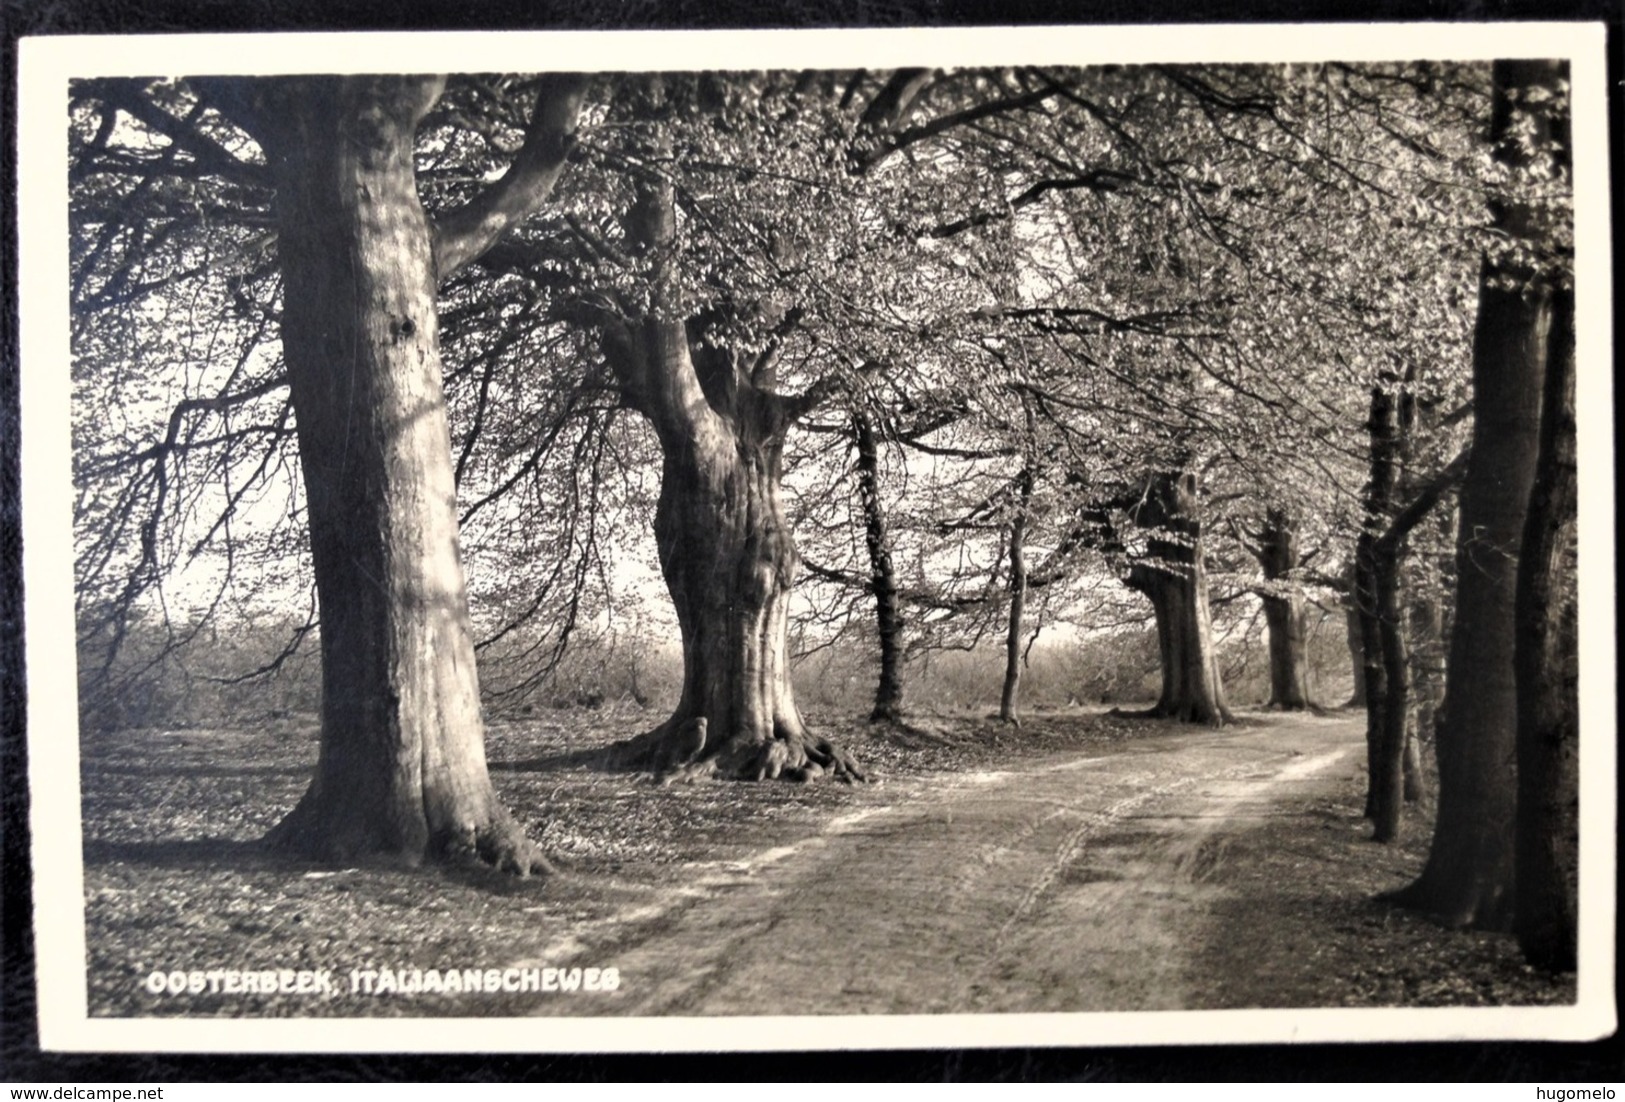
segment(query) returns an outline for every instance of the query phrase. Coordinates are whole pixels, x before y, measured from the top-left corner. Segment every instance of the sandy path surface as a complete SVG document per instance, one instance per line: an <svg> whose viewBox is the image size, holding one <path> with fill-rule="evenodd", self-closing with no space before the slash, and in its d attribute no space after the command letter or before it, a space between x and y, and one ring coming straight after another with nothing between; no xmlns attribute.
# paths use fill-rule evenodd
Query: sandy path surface
<svg viewBox="0 0 1625 1102"><path fill-rule="evenodd" d="M1331 788L1357 766L1364 737L1357 717L1302 717L1250 729L1158 731L1109 749L1021 762L1006 771L943 776L875 787L858 807L795 845L744 852L740 859L695 866L686 885L621 916L615 952L596 961L619 968L622 986L613 1011L644 1015L899 1013L1177 1009L1190 1005L1192 959L1203 938L1217 936L1207 911L1222 894L1228 840L1280 812L1279 800Z"/></svg>

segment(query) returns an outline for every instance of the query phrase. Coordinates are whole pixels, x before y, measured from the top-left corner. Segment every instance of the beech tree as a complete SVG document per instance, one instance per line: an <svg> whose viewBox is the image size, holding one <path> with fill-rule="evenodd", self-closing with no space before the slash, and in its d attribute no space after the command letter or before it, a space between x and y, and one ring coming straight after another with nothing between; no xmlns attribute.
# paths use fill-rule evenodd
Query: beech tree
<svg viewBox="0 0 1625 1102"><path fill-rule="evenodd" d="M905 695L902 670L904 621L880 474L879 449L873 418L861 408L852 413L852 426L856 449L857 490L862 512L865 548L869 567L869 587L874 599L879 658L878 680L870 716L872 722L901 722Z"/></svg>
<svg viewBox="0 0 1625 1102"><path fill-rule="evenodd" d="M1412 673L1402 588L1402 560L1407 536L1462 476L1465 454L1440 471L1416 497L1397 512L1381 533L1365 532L1360 536L1357 597L1367 606L1361 611L1362 653L1366 657L1366 674L1370 779L1367 813L1375 823L1374 841L1395 841L1399 833L1402 800L1415 801L1420 783L1421 762L1416 729L1413 722ZM1375 515L1382 516L1389 510L1396 477L1391 437L1396 435L1392 399L1373 391L1373 459L1372 502Z"/></svg>
<svg viewBox="0 0 1625 1102"><path fill-rule="evenodd" d="M670 718L623 748L621 761L655 768L759 777L863 776L850 755L807 729L794 702L787 648L790 598L799 560L781 500L785 438L800 419L839 392L861 390L877 375L908 370L919 360L918 340L956 300L946 264L918 256L906 280L898 258L918 251L883 220L887 189L903 190L887 166L902 152L995 113L1021 111L1055 95L1053 89L905 69L891 74L758 74L626 79L618 88L599 163L608 172L610 207L588 195L570 227L585 263L574 305L564 307L595 330L624 403L647 419L659 448L663 473L653 529L684 642L684 691ZM932 96L929 119L911 124L910 113Z"/></svg>
<svg viewBox="0 0 1625 1102"><path fill-rule="evenodd" d="M1537 467L1544 377L1552 354L1552 333L1573 325L1555 318L1573 302L1557 293L1570 243L1567 233L1568 179L1557 138L1567 117L1566 73L1558 62L1503 61L1495 63L1492 129L1496 161L1507 177L1492 207L1498 236L1483 260L1473 356L1473 426L1470 456L1461 491L1456 600L1448 663L1446 704L1438 732L1439 804L1428 861L1417 881L1392 895L1397 902L1433 913L1450 924L1506 930L1512 921L1514 896L1514 825L1517 821L1516 740L1518 717L1515 653L1518 564Z"/></svg>
<svg viewBox="0 0 1625 1102"><path fill-rule="evenodd" d="M1277 504L1267 505L1262 521L1255 531L1245 531L1240 523L1232 520L1232 535L1258 563L1265 583L1258 591L1267 622L1270 693L1266 706L1294 712L1312 707L1309 693L1304 590L1299 574L1305 562L1301 544L1300 520L1292 510Z"/></svg>
<svg viewBox="0 0 1625 1102"><path fill-rule="evenodd" d="M197 95L194 81L77 81L71 117L76 516L81 698L87 722L161 723L190 713L242 720L264 718L267 706L316 706L304 672L321 628L305 527L306 509L281 339L282 283L275 246L272 181L257 145ZM547 326L521 288L466 268L443 284L441 343L464 559L472 588L483 692L512 699L531 692L559 660L582 606L607 600L598 551L615 538L626 483L603 476L619 441L603 394L565 370L571 334ZM461 208L507 167L522 144L532 100L523 78L453 78L419 127L416 152L420 197L432 217ZM230 649L205 647L222 627L232 631Z"/></svg>
<svg viewBox="0 0 1625 1102"><path fill-rule="evenodd" d="M1127 585L1145 595L1153 604L1162 663L1162 690L1149 715L1220 726L1233 720L1225 695L1211 628L1211 605L1198 500L1199 474L1188 465L1148 477L1143 497L1128 510L1134 523L1147 530L1145 554L1137 557L1128 574Z"/></svg>
<svg viewBox="0 0 1625 1102"><path fill-rule="evenodd" d="M465 854L524 874L541 863L539 855L497 799L487 774L466 585L458 550L453 473L439 359L436 287L544 201L564 164L582 88L573 78L541 81L526 147L500 183L432 225L421 210L413 154L416 129L445 86L434 78L314 78L215 84L209 89L266 153L276 191L278 257L284 274L283 343L298 428L317 592L322 611L323 735L315 778L304 798L271 835L272 842L329 860L381 856L417 862L426 856Z"/></svg>
<svg viewBox="0 0 1625 1102"><path fill-rule="evenodd" d="M809 421L809 431L839 434L848 441L852 465L836 481L846 481L855 507L851 524L863 538L842 557L832 559L828 540L804 565L812 581L857 595L853 615L872 619L879 671L871 720L906 727L903 664L948 649L973 649L1002 625L1008 642L1013 607L1006 563L1021 494L1022 475L999 466L1017 455L1010 431L998 415L958 396L911 388L888 391L889 407L871 397L853 403L850 423ZM1026 593L1045 593L1064 577L1048 559L1040 567L1026 569ZM819 518L803 514L800 524L819 523ZM1029 508L1024 533L1036 520ZM822 524L839 528L840 521L827 517ZM1016 626L1017 638L1023 636L1023 615ZM1018 670L1025 648L1017 647Z"/></svg>
<svg viewBox="0 0 1625 1102"><path fill-rule="evenodd" d="M167 140L169 173L189 180L223 176L269 190L282 297L277 323L297 436L321 625L322 737L315 777L303 800L269 836L272 843L324 860L472 858L521 873L544 866L540 856L498 800L488 778L465 578L458 551L454 475L442 382L436 288L543 202L563 168L582 88L574 77L538 80L524 146L500 180L432 222L420 202L414 152L417 128L445 88L442 78L332 77L193 81L189 113L179 118L138 84L115 85L99 93ZM112 110L86 152L104 155L118 140ZM253 142L219 140L223 118Z"/></svg>
<svg viewBox="0 0 1625 1102"><path fill-rule="evenodd" d="M1541 426L1540 463L1528 513L1519 563L1515 658L1518 698L1515 932L1529 963L1555 972L1577 968L1579 837L1578 650L1574 560L1577 504L1572 289L1555 288Z"/></svg>
<svg viewBox="0 0 1625 1102"><path fill-rule="evenodd" d="M1018 475L1007 544L1009 604L1005 648L1005 670L1000 702L1000 720L1019 727L1018 694L1025 651L1023 645L1026 623L1025 618L1029 581L1027 560L1027 535L1032 513L1034 485L1041 473L1036 469L1036 459L1030 451ZM1032 440L1033 417L1030 404L1026 404L1027 440Z"/></svg>
<svg viewBox="0 0 1625 1102"><path fill-rule="evenodd" d="M796 569L796 553L779 498L784 434L822 396L814 391L792 396L778 392L768 360L702 352L697 364L684 319L658 299L644 319L605 328L605 352L629 405L650 420L661 443L664 469L654 528L663 569L684 637L684 689L674 715L650 737L652 761L661 768L690 763L711 748L714 765L727 772L767 775L817 766L861 779L857 765L826 740L810 737L795 705L788 673L788 603ZM642 184L626 226L631 249L643 255L667 250L677 229L670 184Z"/></svg>
<svg viewBox="0 0 1625 1102"><path fill-rule="evenodd" d="M1077 364L1077 379L1041 397L1090 411L1126 457L1115 478L1095 478L1094 511L1132 522L1114 536L1130 554L1124 579L1153 602L1164 652L1164 692L1153 712L1219 722L1227 714L1208 627L1206 542L1227 534L1224 515L1203 501L1222 502L1235 535L1237 512L1260 513L1242 541L1260 559L1272 638L1277 702L1297 704L1292 604L1298 585L1290 535L1269 524L1271 509L1347 513L1353 493L1346 463L1358 425L1342 351L1364 345L1374 359L1429 345L1451 323L1448 293L1418 306L1408 286L1449 291L1449 254L1438 264L1408 250L1372 251L1366 228L1399 193L1415 208L1386 216L1395 225L1417 223L1431 244L1461 223L1461 204L1435 196L1439 184L1417 168L1440 147L1447 180L1461 155L1458 118L1435 140L1429 130L1455 108L1456 91L1440 108L1429 105L1431 73L1400 68L1367 72L1332 66L1311 81L1264 69L1155 69L1128 98L1088 89L1084 116L1110 119L1111 140L1100 154L1081 138L1082 124L1028 133L1010 150L1034 163L1035 181L1010 201L1044 206L1055 247L1032 249L1028 299L999 312L1054 341ZM1070 179L1044 178L1057 162L1077 173ZM1374 147L1393 151L1380 170L1367 155Z"/></svg>

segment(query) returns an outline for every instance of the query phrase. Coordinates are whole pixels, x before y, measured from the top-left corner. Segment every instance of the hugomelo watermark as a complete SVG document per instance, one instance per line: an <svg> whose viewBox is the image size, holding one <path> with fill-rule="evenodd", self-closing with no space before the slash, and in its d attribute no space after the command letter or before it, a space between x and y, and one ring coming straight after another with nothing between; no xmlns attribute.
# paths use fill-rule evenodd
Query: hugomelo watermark
<svg viewBox="0 0 1625 1102"><path fill-rule="evenodd" d="M1611 1102L1615 1097L1615 1091L1612 1087L1594 1088L1550 1088L1536 1087L1536 1096L1537 1102L1594 1102Z"/></svg>
<svg viewBox="0 0 1625 1102"><path fill-rule="evenodd" d="M577 967L433 968L403 967L368 967L347 969L231 969L153 970L140 983L149 994L165 996L224 994L287 995L326 998L338 996L409 996L423 994L571 994L581 992L614 992L621 986L618 968Z"/></svg>

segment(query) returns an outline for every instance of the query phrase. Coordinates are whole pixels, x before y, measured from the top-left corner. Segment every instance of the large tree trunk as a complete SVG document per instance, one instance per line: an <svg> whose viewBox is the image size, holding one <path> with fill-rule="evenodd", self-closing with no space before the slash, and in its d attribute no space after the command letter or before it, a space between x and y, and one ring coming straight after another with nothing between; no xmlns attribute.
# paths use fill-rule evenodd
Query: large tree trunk
<svg viewBox="0 0 1625 1102"><path fill-rule="evenodd" d="M432 856L470 856L525 872L541 860L495 796L488 776L464 576L458 550L455 495L439 353L435 274L429 225L419 202L413 164L414 127L438 94L440 82L427 78L310 78L263 84L256 129L276 174L279 254L284 274L283 344L295 411L321 620L322 736L315 778L302 800L270 836L275 844L327 860L390 859L413 863Z"/></svg>
<svg viewBox="0 0 1625 1102"><path fill-rule="evenodd" d="M1301 566L1297 531L1292 519L1284 509L1272 507L1266 511L1265 523L1259 544L1259 561L1266 579L1273 584L1262 600L1268 632L1271 693L1268 706L1288 711L1301 710L1311 707L1308 690L1308 665L1302 593L1293 573Z"/></svg>
<svg viewBox="0 0 1625 1102"><path fill-rule="evenodd" d="M864 411L858 409L853 416L857 447L857 467L860 502L865 522L865 539L870 567L870 586L875 601L880 659L880 669L874 705L870 715L871 722L901 722L903 705L902 657L904 625L886 518L879 486L879 451L872 421Z"/></svg>
<svg viewBox="0 0 1625 1102"><path fill-rule="evenodd" d="M1197 481L1193 471L1159 472L1152 477L1145 496L1132 513L1136 524L1150 532L1146 556L1132 565L1126 583L1152 601L1156 621L1162 677L1161 695L1148 715L1219 726L1233 720L1226 701L1212 637L1210 604L1197 502Z"/></svg>
<svg viewBox="0 0 1625 1102"><path fill-rule="evenodd" d="M1539 411L1554 301L1549 283L1515 261L1486 256L1482 271L1474 351L1474 420L1471 459L1461 496L1457 558L1458 592L1449 656L1444 716L1438 730L1439 804L1429 859L1419 879L1393 896L1398 902L1434 914L1452 925L1505 929L1510 924L1513 877L1512 827L1516 814L1515 759L1517 699L1514 665L1517 568L1538 453ZM1562 70L1556 62L1502 62L1494 65L1497 156L1510 164L1526 160L1531 147L1514 117L1557 86ZM1498 210L1498 226L1516 238L1526 234L1526 216L1515 207ZM1537 123L1536 148L1544 138L1538 115L1528 116Z"/></svg>
<svg viewBox="0 0 1625 1102"><path fill-rule="evenodd" d="M795 703L788 662L788 623L792 586L799 560L779 498L784 439L801 404L772 390L771 354L749 357L690 339L687 325L664 303L654 313L629 323L605 323L604 348L627 403L649 419L661 447L663 466L654 530L661 566L679 621L685 663L682 693L674 713L659 727L622 745L619 760L667 774L713 772L734 776L807 780L827 772L844 779L863 779L856 762L836 746L807 732ZM628 239L659 266L678 232L670 184L645 183L627 220Z"/></svg>
<svg viewBox="0 0 1625 1102"><path fill-rule="evenodd" d="M1516 654L1518 705L1515 929L1524 955L1532 965L1554 971L1570 971L1576 968L1579 802L1577 611L1573 594L1573 558L1577 503L1572 290L1556 291L1541 433L1540 470L1536 479L1525 530L1519 575Z"/></svg>

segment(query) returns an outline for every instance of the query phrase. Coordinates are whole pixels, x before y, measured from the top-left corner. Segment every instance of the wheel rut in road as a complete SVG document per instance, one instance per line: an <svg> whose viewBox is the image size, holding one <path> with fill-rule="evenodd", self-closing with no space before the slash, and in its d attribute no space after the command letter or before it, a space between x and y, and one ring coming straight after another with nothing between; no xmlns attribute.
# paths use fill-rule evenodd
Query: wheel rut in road
<svg viewBox="0 0 1625 1102"><path fill-rule="evenodd" d="M1354 766L1364 731L1347 717L1306 717L1229 730L1154 731L1108 750L1017 762L1006 770L915 779L871 790L864 807L829 822L817 836L696 870L688 888L643 911L604 964L618 967L622 985L612 1012L642 1015L778 1015L1178 1009L1188 1005L1189 967L1208 907L1219 895L1229 839L1273 814L1282 798L1338 783Z"/></svg>

